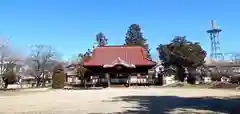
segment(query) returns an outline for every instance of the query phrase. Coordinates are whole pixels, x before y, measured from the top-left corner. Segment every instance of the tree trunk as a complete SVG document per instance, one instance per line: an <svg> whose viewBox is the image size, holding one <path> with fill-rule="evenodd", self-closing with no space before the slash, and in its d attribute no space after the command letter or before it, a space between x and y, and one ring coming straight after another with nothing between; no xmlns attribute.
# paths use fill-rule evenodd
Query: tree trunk
<svg viewBox="0 0 240 114"><path fill-rule="evenodd" d="M177 68L177 73L175 77L177 81L184 82L185 76L186 78L185 71L184 67L180 66L182 65L178 65Z"/></svg>
<svg viewBox="0 0 240 114"><path fill-rule="evenodd" d="M132 75L128 74L128 87L132 86L131 85L131 76Z"/></svg>
<svg viewBox="0 0 240 114"><path fill-rule="evenodd" d="M4 60L3 55L1 55L1 64L0 65L1 69L0 73L3 74L3 69L5 69L4 66L4 62L3 58Z"/></svg>
<svg viewBox="0 0 240 114"><path fill-rule="evenodd" d="M45 87L46 85L46 79L45 75L43 75L42 80L42 87Z"/></svg>
<svg viewBox="0 0 240 114"><path fill-rule="evenodd" d="M42 80L42 87L45 87L46 85L46 79L44 77Z"/></svg>
<svg viewBox="0 0 240 114"><path fill-rule="evenodd" d="M187 83L191 84L195 84L196 82L196 77L190 73L187 78Z"/></svg>
<svg viewBox="0 0 240 114"><path fill-rule="evenodd" d="M40 85L41 78L37 78L36 87L39 87Z"/></svg>
<svg viewBox="0 0 240 114"><path fill-rule="evenodd" d="M42 85L42 87L45 87L46 86L46 82L47 81L43 80Z"/></svg>
<svg viewBox="0 0 240 114"><path fill-rule="evenodd" d="M95 79L92 79L92 82L94 88L95 86Z"/></svg>
<svg viewBox="0 0 240 114"><path fill-rule="evenodd" d="M4 89L7 89L8 87L8 83L4 83Z"/></svg>
<svg viewBox="0 0 240 114"><path fill-rule="evenodd" d="M107 79L108 87L112 86L111 85L110 78L110 76L107 72L105 75Z"/></svg>
<svg viewBox="0 0 240 114"><path fill-rule="evenodd" d="M86 79L83 80L84 84L84 88L86 88Z"/></svg>
<svg viewBox="0 0 240 114"><path fill-rule="evenodd" d="M197 76L195 75L201 76L197 73L196 68L188 68L188 72L187 81L189 84L196 84L196 82Z"/></svg>

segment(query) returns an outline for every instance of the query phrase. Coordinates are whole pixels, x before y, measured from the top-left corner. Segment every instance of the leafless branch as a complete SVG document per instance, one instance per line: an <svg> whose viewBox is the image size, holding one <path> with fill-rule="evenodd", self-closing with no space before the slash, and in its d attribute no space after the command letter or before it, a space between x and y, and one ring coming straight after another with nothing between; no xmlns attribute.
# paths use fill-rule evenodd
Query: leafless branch
<svg viewBox="0 0 240 114"><path fill-rule="evenodd" d="M6 70L11 68L12 70L14 67L16 62L20 59L18 55L17 57L18 54L15 53L9 43L8 39L0 39L0 74L4 73Z"/></svg>
<svg viewBox="0 0 240 114"><path fill-rule="evenodd" d="M41 74L44 73L45 70L47 70L48 65L51 61L52 60L57 56L56 52L51 46L45 45L33 45L31 49L31 56L33 64L34 72L35 73L33 73L35 77L38 81L42 78L44 77L41 77Z"/></svg>

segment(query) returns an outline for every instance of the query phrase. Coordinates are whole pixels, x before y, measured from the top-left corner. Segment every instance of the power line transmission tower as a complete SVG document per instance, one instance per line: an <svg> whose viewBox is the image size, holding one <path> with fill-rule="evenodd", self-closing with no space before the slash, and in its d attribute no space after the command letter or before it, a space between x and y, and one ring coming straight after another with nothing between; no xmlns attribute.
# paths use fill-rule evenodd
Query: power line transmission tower
<svg viewBox="0 0 240 114"><path fill-rule="evenodd" d="M216 60L224 60L224 56L223 55L220 51L220 47L219 34L222 30L218 28L217 28L216 24L214 20L211 20L211 29L206 31L208 32L206 33L209 33L209 35L211 42L211 55L210 53L211 59Z"/></svg>

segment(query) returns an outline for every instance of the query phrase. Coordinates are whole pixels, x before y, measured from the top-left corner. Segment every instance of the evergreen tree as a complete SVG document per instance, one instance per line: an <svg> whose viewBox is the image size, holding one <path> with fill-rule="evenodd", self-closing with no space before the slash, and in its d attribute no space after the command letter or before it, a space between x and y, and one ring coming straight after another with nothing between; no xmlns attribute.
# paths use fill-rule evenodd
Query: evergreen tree
<svg viewBox="0 0 240 114"><path fill-rule="evenodd" d="M147 38L146 40L143 36L143 32L142 34L141 29L139 25L137 24L132 24L129 28L126 34L125 41L125 45L134 46L142 46L147 52L148 59L151 59L150 51L149 47L147 43Z"/></svg>
<svg viewBox="0 0 240 114"><path fill-rule="evenodd" d="M176 79L180 81L184 81L185 76L186 78L185 72L185 68L190 69L195 69L204 65L204 60L206 56L206 51L202 49L202 48L199 43L195 42L188 41L185 36L176 36L170 43L166 44L160 44L158 48L157 48L159 55L160 60L162 61L165 68L172 67L173 65L176 69L177 76L176 74Z"/></svg>
<svg viewBox="0 0 240 114"><path fill-rule="evenodd" d="M12 70L8 70L4 72L3 77L2 76L5 86L4 84L4 88L7 88L9 84L13 84L17 82L17 77L14 71Z"/></svg>
<svg viewBox="0 0 240 114"><path fill-rule="evenodd" d="M86 54L82 54L80 53L78 57L79 59L78 58L79 62L79 63L77 67L77 74L80 80L81 79L85 79L83 78L87 76L85 76L88 71L87 69L83 67L83 63L90 60L91 58L90 54L89 53L89 52L84 53Z"/></svg>
<svg viewBox="0 0 240 114"><path fill-rule="evenodd" d="M101 32L96 35L96 39L98 46L99 47L107 45L107 40L108 40L102 32Z"/></svg>
<svg viewBox="0 0 240 114"><path fill-rule="evenodd" d="M53 80L52 84L52 88L55 89L60 89L64 88L64 84L65 78L64 69L62 65L60 64L56 66L53 71L52 82Z"/></svg>

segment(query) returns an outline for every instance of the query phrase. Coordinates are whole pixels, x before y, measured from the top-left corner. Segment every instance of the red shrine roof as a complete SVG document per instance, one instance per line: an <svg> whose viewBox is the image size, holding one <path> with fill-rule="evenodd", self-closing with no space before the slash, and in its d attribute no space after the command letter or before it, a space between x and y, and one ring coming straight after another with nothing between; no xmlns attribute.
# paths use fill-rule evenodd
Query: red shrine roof
<svg viewBox="0 0 240 114"><path fill-rule="evenodd" d="M147 59L147 54L144 48L143 48L139 46L105 46L103 47L97 47L97 48L93 50L92 57L90 60L83 63L84 66L99 66L108 67L112 67L118 64L125 65L123 66L129 67L133 67L142 65L153 66L157 63Z"/></svg>

